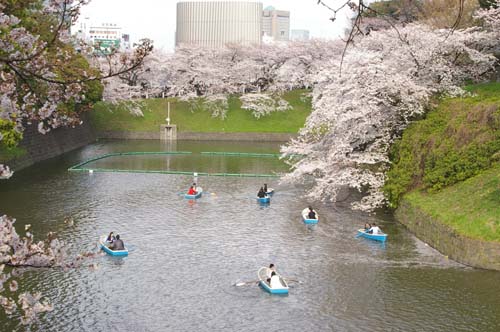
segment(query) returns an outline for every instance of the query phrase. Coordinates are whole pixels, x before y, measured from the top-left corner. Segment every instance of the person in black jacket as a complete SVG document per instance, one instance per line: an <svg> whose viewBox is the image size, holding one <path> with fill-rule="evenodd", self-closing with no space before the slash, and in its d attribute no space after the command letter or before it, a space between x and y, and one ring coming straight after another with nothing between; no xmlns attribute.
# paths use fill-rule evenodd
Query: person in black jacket
<svg viewBox="0 0 500 332"><path fill-rule="evenodd" d="M311 206L307 207L309 208L308 217L310 219L316 219L316 214L312 207Z"/></svg>
<svg viewBox="0 0 500 332"><path fill-rule="evenodd" d="M109 248L113 250L123 250L125 249L124 244L125 243L121 240L119 235L117 234L115 239Z"/></svg>
<svg viewBox="0 0 500 332"><path fill-rule="evenodd" d="M261 187L257 195L259 198L264 198L266 196L266 192L264 191L263 187Z"/></svg>

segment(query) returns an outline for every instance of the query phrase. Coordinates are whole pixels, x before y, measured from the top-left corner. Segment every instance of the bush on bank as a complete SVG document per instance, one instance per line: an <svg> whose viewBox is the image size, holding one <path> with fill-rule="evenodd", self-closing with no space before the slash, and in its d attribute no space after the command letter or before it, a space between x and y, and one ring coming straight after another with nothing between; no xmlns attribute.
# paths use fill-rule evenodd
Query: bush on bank
<svg viewBox="0 0 500 332"><path fill-rule="evenodd" d="M399 201L405 193L417 189L433 193L440 191L444 188L472 177L498 164L500 159L500 83L491 83L466 87L474 95L463 98L450 98L442 100L436 108L427 114L426 118L411 125L404 133L402 139L395 143L391 152L391 159L393 164L387 175L387 179L384 190L392 207L397 207Z"/></svg>

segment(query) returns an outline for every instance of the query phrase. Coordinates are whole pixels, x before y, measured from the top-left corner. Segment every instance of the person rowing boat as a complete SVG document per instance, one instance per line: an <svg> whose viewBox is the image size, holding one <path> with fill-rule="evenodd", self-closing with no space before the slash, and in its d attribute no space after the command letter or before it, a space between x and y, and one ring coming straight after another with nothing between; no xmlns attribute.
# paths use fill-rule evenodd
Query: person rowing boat
<svg viewBox="0 0 500 332"><path fill-rule="evenodd" d="M383 234L383 233L379 227L378 227L376 223L372 223L374 224L366 231L367 233L376 235L379 234Z"/></svg>
<svg viewBox="0 0 500 332"><path fill-rule="evenodd" d="M187 194L190 195L196 195L197 193L197 192L194 185L190 187Z"/></svg>
<svg viewBox="0 0 500 332"><path fill-rule="evenodd" d="M124 250L125 248L123 240L120 239L120 235L117 234L115 240L108 246L109 248L110 249L115 251L120 250Z"/></svg>

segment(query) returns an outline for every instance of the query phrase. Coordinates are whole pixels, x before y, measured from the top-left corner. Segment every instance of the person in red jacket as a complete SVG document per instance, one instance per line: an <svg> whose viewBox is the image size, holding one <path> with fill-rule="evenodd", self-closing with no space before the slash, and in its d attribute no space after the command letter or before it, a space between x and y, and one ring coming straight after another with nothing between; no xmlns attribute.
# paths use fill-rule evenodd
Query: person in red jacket
<svg viewBox="0 0 500 332"><path fill-rule="evenodd" d="M191 186L188 191L188 195L196 195L197 192L196 191L194 188L194 186Z"/></svg>

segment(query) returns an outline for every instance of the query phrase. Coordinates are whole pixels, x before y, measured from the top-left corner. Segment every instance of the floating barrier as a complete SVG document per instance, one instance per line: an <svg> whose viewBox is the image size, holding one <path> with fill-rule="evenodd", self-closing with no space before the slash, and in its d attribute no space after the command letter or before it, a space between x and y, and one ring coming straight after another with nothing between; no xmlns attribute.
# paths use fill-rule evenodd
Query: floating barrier
<svg viewBox="0 0 500 332"><path fill-rule="evenodd" d="M169 174L186 175L207 176L230 177L254 177L277 178L281 176L280 174L265 174L243 173L213 173L190 171L160 170L144 170L122 169L110 169L104 168L84 167L88 164L106 158L119 156L142 155L187 155L192 154L192 152L186 151L174 151L170 152L166 151L160 152L128 152L110 153L95 157L82 162L69 168L68 171L85 172L93 173L94 172L122 173L159 174ZM237 156L266 157L279 157L281 154L272 154L232 152L201 152L202 155L214 155Z"/></svg>
<svg viewBox="0 0 500 332"><path fill-rule="evenodd" d="M128 155L181 155L192 154L192 152L186 151L162 151L158 152L128 152L110 153L106 154L93 158L87 160L71 167L67 170L71 171L76 170L80 170L81 167L89 163L106 158L110 157ZM81 169L84 170L88 170L86 169Z"/></svg>
<svg viewBox="0 0 500 332"><path fill-rule="evenodd" d="M87 172L91 173L96 172L119 173L123 173L156 174L165 174L188 175L193 175L194 172L186 171L162 170L141 170L119 169L91 168L70 168L69 171L80 172ZM207 176L230 177L254 177L277 178L281 176L278 174L257 174L235 173L213 173L197 172L198 176Z"/></svg>
<svg viewBox="0 0 500 332"><path fill-rule="evenodd" d="M216 155L231 156L252 157L266 157L281 158L283 155L279 153L257 153L235 152L220 152L204 151L200 153L203 155ZM285 157L298 157L300 158L305 156L301 154L300 154L290 154Z"/></svg>
<svg viewBox="0 0 500 332"><path fill-rule="evenodd" d="M215 152L205 151L200 153L203 155L215 155L232 156L253 157L280 157L281 155L282 154L268 153L255 153L235 152Z"/></svg>

